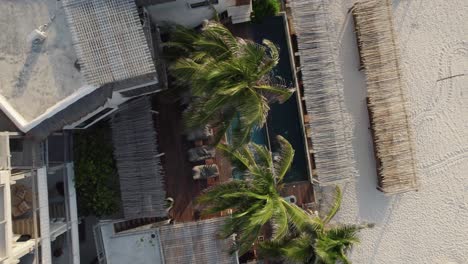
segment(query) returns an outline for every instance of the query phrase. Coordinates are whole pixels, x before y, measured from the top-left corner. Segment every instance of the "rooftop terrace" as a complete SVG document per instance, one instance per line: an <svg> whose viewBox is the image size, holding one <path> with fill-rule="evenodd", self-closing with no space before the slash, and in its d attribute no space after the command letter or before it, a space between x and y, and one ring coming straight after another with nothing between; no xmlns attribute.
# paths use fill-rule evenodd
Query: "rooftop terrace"
<svg viewBox="0 0 468 264"><path fill-rule="evenodd" d="M75 63L77 59L72 43L72 39L66 21L64 12L60 1L52 0L33 0L13 1L0 1L0 51L0 93L3 98L0 99L5 100L20 114L25 121L29 122L43 113L50 107L71 94L80 90L84 85L84 81ZM43 42L30 40L35 37L34 30L53 20L45 31L46 37Z"/></svg>
<svg viewBox="0 0 468 264"><path fill-rule="evenodd" d="M121 0L98 1L88 0L24 0L20 1L0 1L0 29L2 33L0 39L0 108L15 124L21 131L26 132L60 112L63 115L49 122L51 129L57 129L76 121L103 104L100 99L96 106L95 94L85 98L89 94L105 86L109 92L158 83L156 71L153 59L137 8L133 1ZM62 111L75 103L76 107L72 114Z"/></svg>

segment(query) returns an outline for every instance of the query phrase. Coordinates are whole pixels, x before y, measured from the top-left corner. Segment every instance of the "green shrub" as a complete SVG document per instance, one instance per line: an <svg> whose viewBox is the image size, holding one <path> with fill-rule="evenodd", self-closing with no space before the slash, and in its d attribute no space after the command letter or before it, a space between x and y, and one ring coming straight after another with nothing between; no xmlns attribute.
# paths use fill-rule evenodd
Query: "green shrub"
<svg viewBox="0 0 468 264"><path fill-rule="evenodd" d="M279 0L253 0L253 21L257 22L261 22L265 17L273 16L277 15L280 11L281 7L280 2Z"/></svg>
<svg viewBox="0 0 468 264"><path fill-rule="evenodd" d="M119 209L119 197L118 178L113 153L110 130L108 126L99 126L92 129L88 129L82 132L75 133L74 140L75 187L77 192L79 209L79 214L83 216L91 215L102 216L106 216L116 213Z"/></svg>

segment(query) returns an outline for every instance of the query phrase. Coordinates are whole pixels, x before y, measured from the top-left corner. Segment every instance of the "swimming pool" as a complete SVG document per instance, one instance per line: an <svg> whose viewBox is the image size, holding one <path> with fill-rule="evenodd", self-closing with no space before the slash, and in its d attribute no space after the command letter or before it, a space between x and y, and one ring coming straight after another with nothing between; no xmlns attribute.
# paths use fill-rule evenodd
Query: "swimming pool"
<svg viewBox="0 0 468 264"><path fill-rule="evenodd" d="M275 136L280 135L287 139L295 150L294 160L290 170L287 174L284 180L287 183L309 180L308 171L308 163L306 155L302 124L298 107L297 96L293 95L289 100L282 104L275 104L271 105L266 127L254 132L252 136L252 141L258 144L268 145L267 134L272 146L273 153L278 148ZM279 63L274 70L274 74L281 77L289 86L294 86L293 80L293 74L287 40L287 34L285 30L284 18L279 16L264 19L263 23L246 23L230 26L231 31L237 36L250 39L260 44L264 39L268 39L277 45L280 50L280 59ZM268 133L265 132L267 127Z"/></svg>

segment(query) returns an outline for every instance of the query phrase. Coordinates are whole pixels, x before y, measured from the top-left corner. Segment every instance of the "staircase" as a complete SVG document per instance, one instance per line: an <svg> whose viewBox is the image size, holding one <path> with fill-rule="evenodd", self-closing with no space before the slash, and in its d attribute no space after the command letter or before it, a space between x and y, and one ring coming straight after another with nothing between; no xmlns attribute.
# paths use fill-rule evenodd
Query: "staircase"
<svg viewBox="0 0 468 264"><path fill-rule="evenodd" d="M115 233L119 233L128 230L134 229L143 226L160 222L169 219L165 217L148 217L146 218L141 218L124 221L120 222L114 223L114 231Z"/></svg>

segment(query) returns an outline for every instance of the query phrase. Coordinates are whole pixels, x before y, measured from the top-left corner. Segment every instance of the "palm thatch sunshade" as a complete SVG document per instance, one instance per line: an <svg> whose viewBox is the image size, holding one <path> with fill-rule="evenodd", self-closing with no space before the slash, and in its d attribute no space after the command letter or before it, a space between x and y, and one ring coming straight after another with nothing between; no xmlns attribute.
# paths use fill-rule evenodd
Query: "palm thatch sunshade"
<svg viewBox="0 0 468 264"><path fill-rule="evenodd" d="M361 56L367 78L368 106L372 129L376 155L379 178L379 189L385 193L391 194L417 190L417 183L412 132L410 128L407 110L407 103L400 66L399 56L393 24L391 2L387 0L363 0L356 3L352 9L355 22Z"/></svg>
<svg viewBox="0 0 468 264"><path fill-rule="evenodd" d="M121 107L121 109L112 119L112 137L114 148L114 155L117 165L118 172L120 180L120 188L124 214L125 218L130 219L148 217L163 217L167 215L165 208L165 201L166 195L164 184L163 171L158 153L156 138L156 133L151 112L151 105L148 97L141 97Z"/></svg>
<svg viewBox="0 0 468 264"><path fill-rule="evenodd" d="M347 114L343 104L343 86L339 66L334 59L333 54L335 44L331 30L329 4L327 0L293 0L290 4L294 27L297 35L299 53L300 57L302 78L306 103L306 110L311 117L310 128L314 154L318 179L321 185L330 184L349 179L351 175L353 164L351 141L346 129L345 118Z"/></svg>

